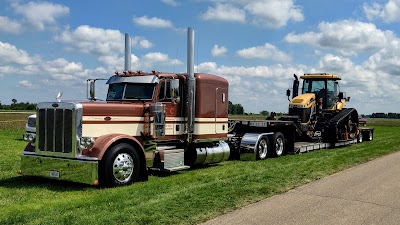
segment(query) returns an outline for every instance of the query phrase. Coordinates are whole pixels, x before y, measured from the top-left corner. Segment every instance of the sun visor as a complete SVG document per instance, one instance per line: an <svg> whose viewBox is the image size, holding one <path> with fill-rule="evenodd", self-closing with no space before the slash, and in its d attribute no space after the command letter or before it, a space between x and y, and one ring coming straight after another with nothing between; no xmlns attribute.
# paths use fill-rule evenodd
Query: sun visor
<svg viewBox="0 0 400 225"><path fill-rule="evenodd" d="M158 83L159 81L158 77L156 76L112 76L107 82L107 84L122 83Z"/></svg>

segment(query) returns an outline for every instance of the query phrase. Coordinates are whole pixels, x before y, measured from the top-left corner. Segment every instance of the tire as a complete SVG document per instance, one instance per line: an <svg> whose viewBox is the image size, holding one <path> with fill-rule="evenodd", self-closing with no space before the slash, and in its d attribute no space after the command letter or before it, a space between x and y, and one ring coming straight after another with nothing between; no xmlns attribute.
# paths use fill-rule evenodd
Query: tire
<svg viewBox="0 0 400 225"><path fill-rule="evenodd" d="M285 140L283 134L279 132L277 132L270 136L271 149L269 157L279 157L283 155L285 155Z"/></svg>
<svg viewBox="0 0 400 225"><path fill-rule="evenodd" d="M362 132L360 129L359 132L357 140L358 143L362 143L363 141L363 137Z"/></svg>
<svg viewBox="0 0 400 225"><path fill-rule="evenodd" d="M139 156L137 152L134 147L126 143L121 143L116 145L106 152L103 158L100 168L100 184L105 186L110 187L122 186L131 184L137 180L139 176L141 167L140 164Z"/></svg>
<svg viewBox="0 0 400 225"><path fill-rule="evenodd" d="M259 160L263 160L267 158L269 150L269 141L267 137L263 136L264 137L261 137L257 144L256 151L256 159Z"/></svg>
<svg viewBox="0 0 400 225"><path fill-rule="evenodd" d="M368 141L372 141L373 139L373 131L371 130L370 129L368 137Z"/></svg>

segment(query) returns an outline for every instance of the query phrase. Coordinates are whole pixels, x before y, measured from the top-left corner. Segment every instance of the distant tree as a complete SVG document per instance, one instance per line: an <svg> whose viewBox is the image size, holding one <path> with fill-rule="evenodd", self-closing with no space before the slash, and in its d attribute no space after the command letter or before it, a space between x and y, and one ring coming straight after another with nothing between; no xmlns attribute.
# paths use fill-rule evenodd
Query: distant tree
<svg viewBox="0 0 400 225"><path fill-rule="evenodd" d="M13 104L16 104L17 102L17 100L16 99L12 99Z"/></svg>
<svg viewBox="0 0 400 225"><path fill-rule="evenodd" d="M263 110L265 111L261 111L260 114L266 116L270 115L269 114L269 111Z"/></svg>
<svg viewBox="0 0 400 225"><path fill-rule="evenodd" d="M228 113L231 114L236 114L243 115L244 113L244 109L242 105L240 104L233 104L233 103L229 101L228 104Z"/></svg>
<svg viewBox="0 0 400 225"><path fill-rule="evenodd" d="M242 105L240 104L236 104L235 107L235 114L242 115L244 114L244 109Z"/></svg>
<svg viewBox="0 0 400 225"><path fill-rule="evenodd" d="M228 101L228 114L233 114L233 103L230 101Z"/></svg>

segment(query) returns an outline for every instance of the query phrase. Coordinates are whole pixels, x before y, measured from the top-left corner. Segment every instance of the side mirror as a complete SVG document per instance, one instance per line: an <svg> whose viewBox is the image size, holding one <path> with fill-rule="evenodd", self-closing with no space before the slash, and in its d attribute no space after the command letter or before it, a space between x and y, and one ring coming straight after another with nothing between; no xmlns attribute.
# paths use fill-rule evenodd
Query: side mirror
<svg viewBox="0 0 400 225"><path fill-rule="evenodd" d="M286 97L287 96L289 101L290 101L289 96L290 98L291 93L290 89L287 89L286 93Z"/></svg>
<svg viewBox="0 0 400 225"><path fill-rule="evenodd" d="M101 79L89 79L85 82L87 82L87 99L91 101L94 101L98 100L95 95L95 82L98 80L106 80L108 79L103 79L99 78Z"/></svg>
<svg viewBox="0 0 400 225"><path fill-rule="evenodd" d="M339 100L345 99L345 93L341 92L340 92L338 96Z"/></svg>

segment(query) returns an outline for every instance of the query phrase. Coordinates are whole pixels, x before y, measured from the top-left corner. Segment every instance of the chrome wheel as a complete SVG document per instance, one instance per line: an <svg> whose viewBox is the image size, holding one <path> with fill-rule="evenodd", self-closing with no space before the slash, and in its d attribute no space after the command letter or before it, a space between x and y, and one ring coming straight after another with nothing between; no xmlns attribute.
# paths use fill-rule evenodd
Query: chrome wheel
<svg viewBox="0 0 400 225"><path fill-rule="evenodd" d="M275 147L276 155L279 156L283 154L284 148L284 143L283 139L279 137L279 138L276 139Z"/></svg>
<svg viewBox="0 0 400 225"><path fill-rule="evenodd" d="M264 138L262 138L259 143L258 146L258 158L261 159L265 159L268 153L268 143L266 139Z"/></svg>
<svg viewBox="0 0 400 225"><path fill-rule="evenodd" d="M362 133L363 132L359 131L358 140L359 143L362 143L363 142L363 138Z"/></svg>
<svg viewBox="0 0 400 225"><path fill-rule="evenodd" d="M373 132L371 131L369 131L369 141L372 141L373 139Z"/></svg>
<svg viewBox="0 0 400 225"><path fill-rule="evenodd" d="M134 165L132 157L129 154L125 153L121 153L116 156L116 157L113 163L113 174L115 179L120 182L123 183L129 180L133 173L134 169Z"/></svg>

